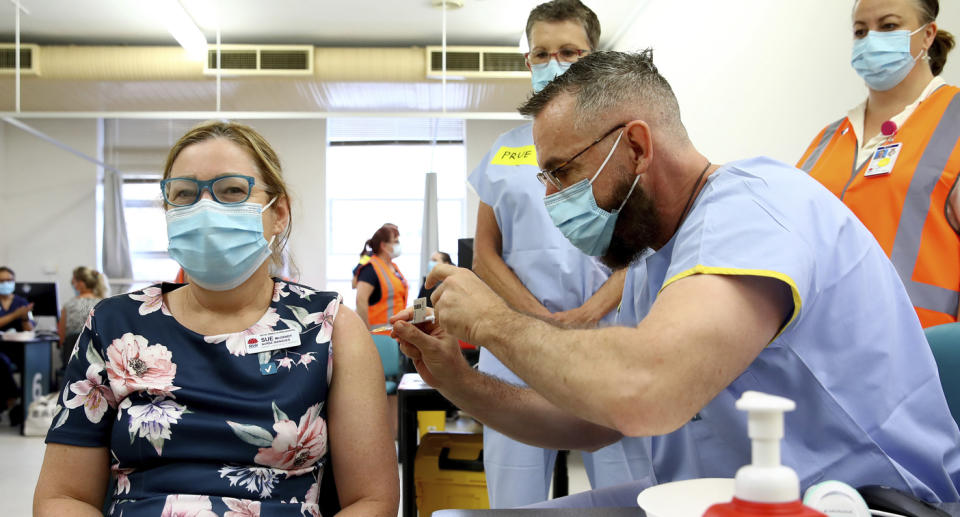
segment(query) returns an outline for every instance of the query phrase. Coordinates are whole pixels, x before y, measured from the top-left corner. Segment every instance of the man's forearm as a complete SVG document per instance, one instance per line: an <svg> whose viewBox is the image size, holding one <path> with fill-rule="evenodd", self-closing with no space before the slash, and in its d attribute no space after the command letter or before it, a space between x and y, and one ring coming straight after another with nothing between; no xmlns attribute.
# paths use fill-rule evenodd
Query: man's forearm
<svg viewBox="0 0 960 517"><path fill-rule="evenodd" d="M552 404L532 390L513 385L475 370L471 371L452 387L438 389L446 398L484 424L514 439L534 446L557 449L595 450L623 437L617 431L582 420Z"/></svg>
<svg viewBox="0 0 960 517"><path fill-rule="evenodd" d="M604 427L616 428L614 406L632 404L621 397L625 387L632 385L634 371L625 364L625 358L617 354L609 344L635 339L630 333L636 329L624 327L584 330L561 329L550 324L515 312L481 327L475 340L477 344L487 347L505 366L516 374L547 401L568 411L574 416Z"/></svg>
<svg viewBox="0 0 960 517"><path fill-rule="evenodd" d="M0 326L4 326L16 320L21 319L21 317L14 313L9 314L0 316Z"/></svg>
<svg viewBox="0 0 960 517"><path fill-rule="evenodd" d="M486 284L512 307L521 312L537 315L549 315L549 312L540 302L522 283L513 271L499 256L487 256L474 263L474 271Z"/></svg>
<svg viewBox="0 0 960 517"><path fill-rule="evenodd" d="M627 269L621 269L614 272L600 288L583 304L583 308L591 314L593 321L598 321L606 315L618 307L621 301L626 273Z"/></svg>

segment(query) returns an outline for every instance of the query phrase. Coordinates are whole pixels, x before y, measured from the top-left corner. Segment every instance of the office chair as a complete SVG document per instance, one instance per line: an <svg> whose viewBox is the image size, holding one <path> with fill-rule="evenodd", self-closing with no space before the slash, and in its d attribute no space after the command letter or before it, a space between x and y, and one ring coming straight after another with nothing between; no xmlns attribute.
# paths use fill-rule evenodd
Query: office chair
<svg viewBox="0 0 960 517"><path fill-rule="evenodd" d="M960 425L960 323L952 323L926 328L925 332L928 342L931 347L938 369L943 390L951 413L955 421Z"/></svg>
<svg viewBox="0 0 960 517"><path fill-rule="evenodd" d="M379 352L385 375L385 387L388 395L396 395L400 376L400 354L398 342L386 335L371 334Z"/></svg>

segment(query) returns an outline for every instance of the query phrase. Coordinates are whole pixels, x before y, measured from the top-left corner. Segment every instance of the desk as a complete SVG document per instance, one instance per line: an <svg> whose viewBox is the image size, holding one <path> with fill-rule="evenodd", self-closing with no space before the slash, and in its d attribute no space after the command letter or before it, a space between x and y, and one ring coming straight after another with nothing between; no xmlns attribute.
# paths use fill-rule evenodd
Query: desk
<svg viewBox="0 0 960 517"><path fill-rule="evenodd" d="M21 374L21 401L25 418L31 402L36 398L50 392L52 377L52 364L51 344L60 341L55 337L39 337L26 341L6 341L0 335L0 351L8 356L17 366ZM23 432L23 424L21 424L21 435Z"/></svg>
<svg viewBox="0 0 960 517"><path fill-rule="evenodd" d="M402 482L401 515L405 517L417 517L415 493L414 468L418 438L417 411L458 409L453 404L442 396L439 392L423 382L419 374L409 373L404 374L398 387L398 410L399 416L398 435L398 452L399 460L402 466Z"/></svg>
<svg viewBox="0 0 960 517"><path fill-rule="evenodd" d="M419 374L415 373L404 374L398 387L398 411L399 415L398 434L398 459L402 466L402 486L401 513L402 517L417 517L417 511L415 493L414 468L419 432L417 417L417 411L459 409L435 389L423 382ZM558 451L553 478L553 498L562 497L568 495L567 451Z"/></svg>

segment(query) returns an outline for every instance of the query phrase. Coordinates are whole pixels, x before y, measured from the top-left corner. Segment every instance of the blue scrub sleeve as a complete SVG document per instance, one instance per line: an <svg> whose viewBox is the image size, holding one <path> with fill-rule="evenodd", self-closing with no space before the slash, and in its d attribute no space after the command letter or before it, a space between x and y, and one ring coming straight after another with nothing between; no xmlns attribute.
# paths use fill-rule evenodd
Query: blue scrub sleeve
<svg viewBox="0 0 960 517"><path fill-rule="evenodd" d="M775 207L767 206L763 200L778 197L756 194L769 186L765 182L743 170L737 179L737 174L725 175L707 184L700 195L701 199L690 213L677 235L672 257L662 288L691 275L700 274L738 275L767 277L781 281L790 288L794 305L792 313L788 315L784 330L797 320L802 309L803 300L808 298L813 280L815 253L793 228L787 218L781 216Z"/></svg>

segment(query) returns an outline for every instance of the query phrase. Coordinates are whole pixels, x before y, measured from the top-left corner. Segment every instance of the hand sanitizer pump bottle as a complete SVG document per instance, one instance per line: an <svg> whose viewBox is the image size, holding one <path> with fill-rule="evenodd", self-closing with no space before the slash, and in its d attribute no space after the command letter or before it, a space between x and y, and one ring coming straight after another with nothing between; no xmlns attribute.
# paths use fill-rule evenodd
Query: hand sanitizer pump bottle
<svg viewBox="0 0 960 517"><path fill-rule="evenodd" d="M780 441L784 434L784 412L795 410L795 403L790 399L747 390L736 403L737 409L748 412L748 435L752 442L752 463L740 468L736 474L734 498L728 503L714 504L704 513L704 517L744 517L751 516L804 517L827 517L821 513L803 505L800 500L799 481L795 471L780 464Z"/></svg>

